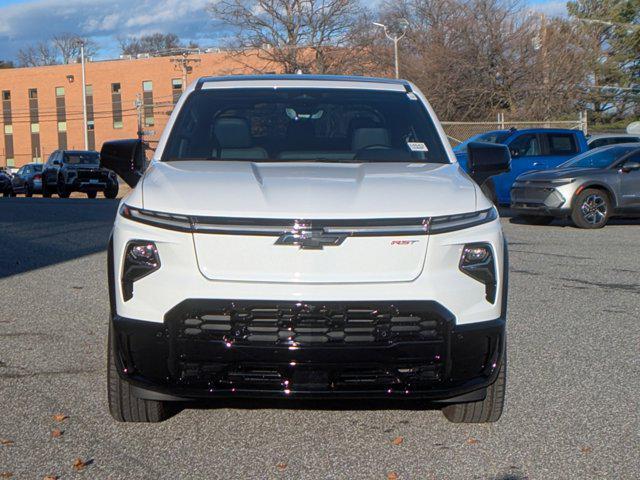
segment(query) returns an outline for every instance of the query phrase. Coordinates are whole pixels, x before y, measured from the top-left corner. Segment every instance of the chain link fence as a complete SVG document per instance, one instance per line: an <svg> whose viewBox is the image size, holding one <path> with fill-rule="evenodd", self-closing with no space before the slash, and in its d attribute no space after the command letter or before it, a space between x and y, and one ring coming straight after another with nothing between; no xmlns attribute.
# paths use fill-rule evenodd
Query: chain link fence
<svg viewBox="0 0 640 480"><path fill-rule="evenodd" d="M587 118L585 113L581 112L576 120L540 121L510 120L505 120L503 115L499 115L497 121L473 122L459 122L445 121L441 122L444 130L452 146L453 147L473 136L485 132L495 130L507 130L511 128L521 129L534 128L559 128L580 130L587 134Z"/></svg>

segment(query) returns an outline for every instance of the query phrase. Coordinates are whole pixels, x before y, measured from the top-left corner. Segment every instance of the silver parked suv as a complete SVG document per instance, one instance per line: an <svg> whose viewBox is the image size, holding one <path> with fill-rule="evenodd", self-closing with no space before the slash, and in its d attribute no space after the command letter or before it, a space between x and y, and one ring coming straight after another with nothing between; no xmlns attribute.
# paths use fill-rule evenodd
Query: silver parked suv
<svg viewBox="0 0 640 480"><path fill-rule="evenodd" d="M570 217L576 226L583 228L599 228L604 226L612 215L640 214L640 145L636 143L613 145L599 148L580 155L554 169L526 173L518 177L511 190L511 208L526 222L534 224L549 224L556 217Z"/></svg>

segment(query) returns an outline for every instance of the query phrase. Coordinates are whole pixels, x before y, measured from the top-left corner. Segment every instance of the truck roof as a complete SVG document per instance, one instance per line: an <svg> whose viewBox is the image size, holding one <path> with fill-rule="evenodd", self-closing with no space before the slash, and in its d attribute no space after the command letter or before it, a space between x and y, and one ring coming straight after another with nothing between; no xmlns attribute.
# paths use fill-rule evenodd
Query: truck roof
<svg viewBox="0 0 640 480"><path fill-rule="evenodd" d="M222 88L252 88L284 86L288 87L337 88L357 88L396 91L412 91L411 85L407 80L384 78L357 76L324 75L288 74L267 74L265 75L239 75L202 77L198 79L195 89Z"/></svg>

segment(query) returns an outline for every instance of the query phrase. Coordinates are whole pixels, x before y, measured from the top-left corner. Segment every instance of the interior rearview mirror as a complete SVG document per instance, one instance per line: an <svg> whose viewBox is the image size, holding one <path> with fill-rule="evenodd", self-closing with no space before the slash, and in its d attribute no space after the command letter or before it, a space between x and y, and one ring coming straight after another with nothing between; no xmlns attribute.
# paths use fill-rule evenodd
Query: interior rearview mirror
<svg viewBox="0 0 640 480"><path fill-rule="evenodd" d="M491 177L511 170L511 155L507 146L505 145L482 142L472 142L467 145L468 159L468 171L471 177L481 186L485 181Z"/></svg>
<svg viewBox="0 0 640 480"><path fill-rule="evenodd" d="M624 164L621 169L623 173L628 173L635 170L639 170L640 168L640 162L633 161L629 161Z"/></svg>
<svg viewBox="0 0 640 480"><path fill-rule="evenodd" d="M145 159L143 142L139 139L128 139L126 140L118 140L106 142L103 144L100 155L100 163L102 167L112 170L124 180L129 186L133 187L137 184L143 173L145 168Z"/></svg>

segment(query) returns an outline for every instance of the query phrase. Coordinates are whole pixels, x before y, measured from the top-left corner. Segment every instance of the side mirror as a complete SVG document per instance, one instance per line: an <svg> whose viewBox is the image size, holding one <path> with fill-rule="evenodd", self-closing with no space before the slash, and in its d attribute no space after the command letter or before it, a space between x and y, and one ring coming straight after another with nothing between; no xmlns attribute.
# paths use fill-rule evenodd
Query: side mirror
<svg viewBox="0 0 640 480"><path fill-rule="evenodd" d="M624 173L628 173L635 170L640 170L640 162L633 161L629 161L622 165L621 170Z"/></svg>
<svg viewBox="0 0 640 480"><path fill-rule="evenodd" d="M124 180L129 186L134 187L138 182L144 172L145 166L144 146L142 141L138 139L130 139L126 140L118 140L106 142L103 144L100 155L100 166L112 170Z"/></svg>
<svg viewBox="0 0 640 480"><path fill-rule="evenodd" d="M511 157L509 149L506 145L496 144L484 142L472 142L467 145L468 159L468 171L470 176L481 186L485 181L491 177L511 170Z"/></svg>

